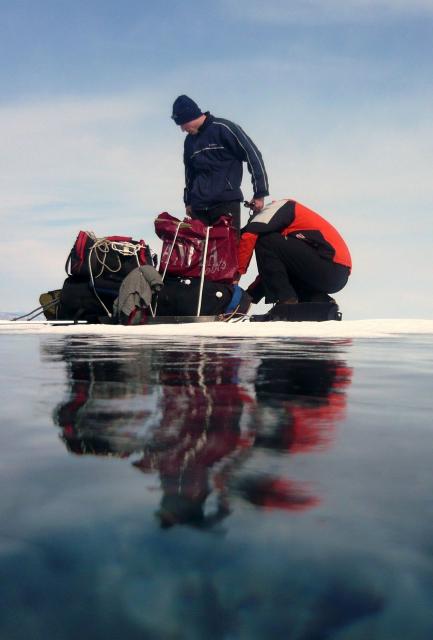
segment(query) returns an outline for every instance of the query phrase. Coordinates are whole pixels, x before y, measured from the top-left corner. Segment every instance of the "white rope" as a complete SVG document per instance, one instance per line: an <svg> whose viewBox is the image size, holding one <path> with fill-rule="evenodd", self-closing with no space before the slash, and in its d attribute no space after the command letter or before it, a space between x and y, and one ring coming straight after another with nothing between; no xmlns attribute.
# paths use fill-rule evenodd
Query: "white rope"
<svg viewBox="0 0 433 640"><path fill-rule="evenodd" d="M122 263L120 257L116 255L118 262L117 267L113 268L106 263L107 257L110 251L111 250L123 256L135 256L137 261L138 266L140 266L138 255L141 249L143 248L141 244L135 244L125 241L111 241L106 238L96 239L90 250L89 254L95 253L96 260L101 266L99 273L93 277L97 278L102 274L104 270L110 271L112 273L117 273L122 267Z"/></svg>
<svg viewBox="0 0 433 640"><path fill-rule="evenodd" d="M155 311L152 307L151 301L149 304L149 306L151 313L152 317L155 318L156 311L157 307L157 300L155 306Z"/></svg>
<svg viewBox="0 0 433 640"><path fill-rule="evenodd" d="M162 276L162 280L163 282L168 268L172 253L174 249L179 230L182 223L182 221L180 221L177 226L173 241L167 258L164 270ZM155 306L154 311L150 305L151 312L153 317L155 317L157 309L158 303L158 297L155 302Z"/></svg>
<svg viewBox="0 0 433 640"><path fill-rule="evenodd" d="M116 273L120 271L122 267L122 263L119 255L117 256L118 264L116 268L111 268L106 262L110 249L124 256L135 256L139 268L140 266L138 255L141 249L143 248L141 244L136 244L126 241L111 241L106 238L97 239L93 234L89 233L89 236L96 239L89 252L88 259L88 266L93 290L95 295L106 312L109 318L113 316L112 315L96 291L94 280L102 275L105 269L112 273ZM91 258L94 252L96 260L101 266L98 275L93 274Z"/></svg>
<svg viewBox="0 0 433 640"><path fill-rule="evenodd" d="M112 315L98 294L95 287L94 277L92 269L91 259L92 253L95 247L96 243L92 246L92 247L89 252L88 259L88 265L93 291L96 297L110 318L112 317ZM98 275L97 277L101 275L104 269L104 264L102 268L102 269Z"/></svg>
<svg viewBox="0 0 433 640"><path fill-rule="evenodd" d="M181 226L182 222L181 220L177 226L176 230L172 244L170 248L169 254L167 258L166 263L162 277L163 282L168 268L172 253L174 249L180 226Z"/></svg>
<svg viewBox="0 0 433 640"><path fill-rule="evenodd" d="M200 282L200 286L198 303L196 317L200 316L201 309L202 303L202 298L205 274L207 257L209 234L211 228L209 225L206 229L206 233L203 258L201 275Z"/></svg>

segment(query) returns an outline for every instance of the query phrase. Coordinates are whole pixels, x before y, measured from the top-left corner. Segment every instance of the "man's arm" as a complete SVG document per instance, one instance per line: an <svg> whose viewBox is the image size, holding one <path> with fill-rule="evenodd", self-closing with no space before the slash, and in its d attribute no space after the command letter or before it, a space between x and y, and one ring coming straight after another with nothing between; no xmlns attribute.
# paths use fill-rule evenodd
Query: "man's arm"
<svg viewBox="0 0 433 640"><path fill-rule="evenodd" d="M241 236L238 247L238 258L239 272L240 276L246 273L250 263L255 247L258 238L257 234L247 232L243 232Z"/></svg>
<svg viewBox="0 0 433 640"><path fill-rule="evenodd" d="M261 153L253 142L240 126L229 121L220 119L215 121L214 124L220 127L222 136L229 147L232 148L236 156L247 163L248 169L251 175L253 188L254 200L262 200L265 196L269 195L269 188L268 179Z"/></svg>
<svg viewBox="0 0 433 640"><path fill-rule="evenodd" d="M187 149L186 141L185 139L184 149L184 153L183 157L185 172L185 180L184 197L183 197L187 213L189 214L191 210L190 201L190 193L192 182L192 168L189 163L189 155Z"/></svg>

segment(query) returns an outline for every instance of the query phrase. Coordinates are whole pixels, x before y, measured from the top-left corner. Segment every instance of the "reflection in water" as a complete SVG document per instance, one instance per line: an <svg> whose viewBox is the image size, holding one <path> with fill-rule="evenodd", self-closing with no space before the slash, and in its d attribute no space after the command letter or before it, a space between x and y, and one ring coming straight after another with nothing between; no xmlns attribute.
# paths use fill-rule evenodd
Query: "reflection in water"
<svg viewBox="0 0 433 640"><path fill-rule="evenodd" d="M54 421L61 429L61 436L68 450L74 454L111 455L126 458L142 473L159 474L162 496L157 515L164 528L180 522L207 528L228 516L236 496L258 507L297 511L312 508L320 499L308 485L290 479L290 456L318 451L331 445L336 422L344 416L347 388L351 380L351 372L341 355L342 343L316 343L311 349L307 344L285 343L265 349L256 343L193 341L186 344L142 344L131 347L107 344L100 350L84 339L69 337L64 342L46 345L50 357L61 357L67 363L68 397L55 410ZM269 471L282 456L286 459L283 472L277 474Z"/></svg>

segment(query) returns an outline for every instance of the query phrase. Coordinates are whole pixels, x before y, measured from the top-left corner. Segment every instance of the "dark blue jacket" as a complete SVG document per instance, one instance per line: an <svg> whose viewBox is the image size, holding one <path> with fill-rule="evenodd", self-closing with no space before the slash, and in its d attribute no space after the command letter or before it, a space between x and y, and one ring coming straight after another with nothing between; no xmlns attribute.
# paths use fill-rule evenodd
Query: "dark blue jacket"
<svg viewBox="0 0 433 640"><path fill-rule="evenodd" d="M185 140L184 148L185 182L184 201L186 205L191 205L193 209L207 209L226 201L243 201L241 186L243 171L243 162L247 162L248 169L251 174L254 197L259 198L269 195L268 179L261 154L252 141L239 126L227 120L215 117L207 111L205 121L196 135L188 134Z"/></svg>

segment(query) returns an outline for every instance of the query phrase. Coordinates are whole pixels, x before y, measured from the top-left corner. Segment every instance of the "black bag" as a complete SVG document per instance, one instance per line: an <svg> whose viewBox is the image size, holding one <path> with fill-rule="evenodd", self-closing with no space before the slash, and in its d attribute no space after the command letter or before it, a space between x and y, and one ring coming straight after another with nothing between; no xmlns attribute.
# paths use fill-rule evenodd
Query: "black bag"
<svg viewBox="0 0 433 640"><path fill-rule="evenodd" d="M60 303L57 310L57 320L84 320L88 322L97 323L101 322L101 318L107 316L107 312L112 313L114 299L117 297L120 286L120 282L117 283L113 281L105 282L101 279L95 281L96 294L90 281L70 276L64 282L60 295Z"/></svg>
<svg viewBox="0 0 433 640"><path fill-rule="evenodd" d="M164 286L158 295L158 299L156 313L157 316L196 316L198 308L200 284L200 278L167 278L164 282ZM203 287L201 308L200 315L205 316L215 316L224 313L228 306L232 298L233 292L233 286L228 284L209 281L205 280Z"/></svg>

